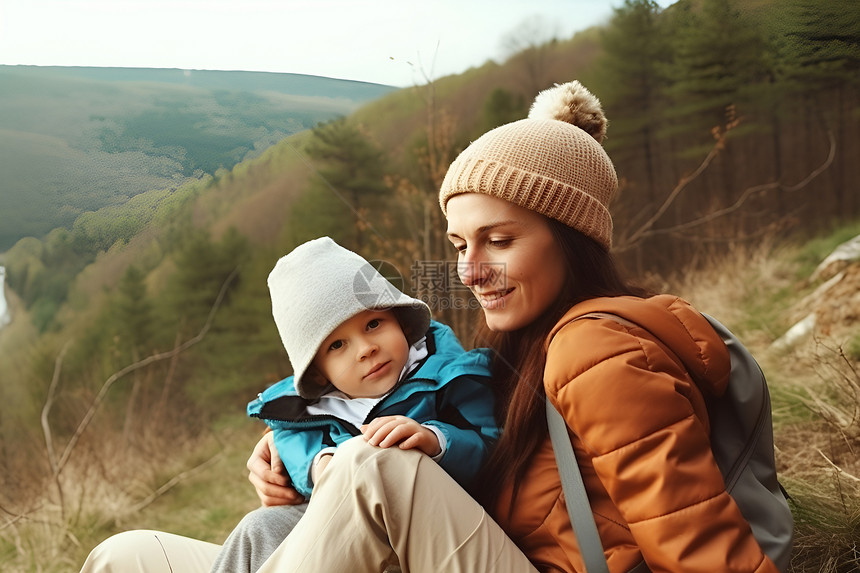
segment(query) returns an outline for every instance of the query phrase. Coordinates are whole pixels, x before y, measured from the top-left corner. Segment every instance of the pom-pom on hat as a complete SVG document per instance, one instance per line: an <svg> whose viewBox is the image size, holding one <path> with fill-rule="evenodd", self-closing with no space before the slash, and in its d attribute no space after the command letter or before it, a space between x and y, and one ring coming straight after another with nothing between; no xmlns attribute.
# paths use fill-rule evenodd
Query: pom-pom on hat
<svg viewBox="0 0 860 573"><path fill-rule="evenodd" d="M361 256L340 246L327 236L306 242L278 260L267 281L271 296L273 317L293 368L295 387L301 396L308 399L317 398L331 388L306 377L309 367L323 341L342 323L363 311L371 309L389 309L394 312L410 346L425 335L430 326L430 310L426 304L401 292Z"/></svg>
<svg viewBox="0 0 860 573"><path fill-rule="evenodd" d="M543 91L536 97L527 118L498 127L486 133L466 148L450 166L440 189L440 204L445 214L448 200L454 195L473 192L491 195L560 221L590 237L608 249L611 245L612 221L608 207L617 186L617 176L613 165L601 144L605 135L607 122L598 99L576 80Z"/></svg>

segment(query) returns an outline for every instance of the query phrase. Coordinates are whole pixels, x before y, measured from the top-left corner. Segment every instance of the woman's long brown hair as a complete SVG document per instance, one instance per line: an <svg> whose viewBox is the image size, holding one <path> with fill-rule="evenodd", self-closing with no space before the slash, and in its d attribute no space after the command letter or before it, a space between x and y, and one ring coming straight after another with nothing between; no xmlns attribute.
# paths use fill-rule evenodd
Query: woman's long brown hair
<svg viewBox="0 0 860 573"><path fill-rule="evenodd" d="M546 360L545 342L550 330L573 305L595 297L628 295L647 296L651 293L623 281L609 252L596 242L570 227L552 219L547 219L554 236L561 248L567 265L564 287L560 296L536 321L519 330L511 332L492 332L484 324L476 336L477 346L487 346L494 351L492 375L498 385L497 418L503 421L503 433L477 481L478 499L490 513L494 512L496 502L506 484L513 483L514 500L531 459L548 434L545 412L545 390L543 384L543 376Z"/></svg>

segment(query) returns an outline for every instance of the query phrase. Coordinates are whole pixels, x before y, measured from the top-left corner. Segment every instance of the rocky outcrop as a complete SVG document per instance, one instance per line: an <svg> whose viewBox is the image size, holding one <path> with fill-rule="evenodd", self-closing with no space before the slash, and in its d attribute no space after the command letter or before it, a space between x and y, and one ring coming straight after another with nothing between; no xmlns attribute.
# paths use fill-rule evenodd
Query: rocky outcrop
<svg viewBox="0 0 860 573"><path fill-rule="evenodd" d="M821 281L814 291L802 299L796 306L798 316L802 317L781 337L772 344L775 349L789 348L814 333L820 335L839 339L856 331L860 322L860 235L840 245L820 263L810 278L813 283Z"/></svg>

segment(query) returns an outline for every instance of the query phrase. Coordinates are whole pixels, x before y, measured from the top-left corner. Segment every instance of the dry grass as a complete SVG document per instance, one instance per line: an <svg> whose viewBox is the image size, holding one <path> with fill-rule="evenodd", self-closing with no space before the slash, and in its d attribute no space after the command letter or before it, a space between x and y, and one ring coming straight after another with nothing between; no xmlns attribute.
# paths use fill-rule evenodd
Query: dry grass
<svg viewBox="0 0 860 573"><path fill-rule="evenodd" d="M96 431L78 446L76 453L57 480L43 479L26 502L0 495L0 568L5 572L78 572L89 550L108 536L127 529L146 528L160 529L220 543L243 514L259 504L245 476L244 462L260 430L243 424L241 430L226 429L214 435L196 437L180 430L142 435L130 443L124 443L120 432ZM20 475L47 475L32 464L21 464Z"/></svg>
<svg viewBox="0 0 860 573"><path fill-rule="evenodd" d="M790 571L837 573L860 570L860 375L856 355L841 351L846 328L839 328L840 340L828 335L834 330L820 327L815 336L792 348L776 350L771 345L799 315L798 304L817 286L798 278L797 249L761 243L752 248L735 248L728 257L716 258L707 270L681 275L683 280L668 281L664 289L680 294L733 329L759 359L768 378L772 394L777 462L781 481L790 494L797 532ZM31 477L25 502L0 491L0 559L4 571L77 572L88 551L101 540L120 530L145 527L164 530L220 543L240 517L258 504L245 476L244 462L260 428L238 419L231 426L192 435L180 423L142 430L130 444L123 441L122 433L93 428L57 481ZM45 463L37 461L19 469L20 475L45 476Z"/></svg>
<svg viewBox="0 0 860 573"><path fill-rule="evenodd" d="M683 272L669 281L667 290L677 293L691 302L700 310L717 318L728 326L751 348L763 348L770 344L785 328L786 317L780 315L789 303L784 299L796 296L796 283L791 248L766 239L756 244L741 244L732 246L726 251L711 256L707 262L692 272Z"/></svg>
<svg viewBox="0 0 860 573"><path fill-rule="evenodd" d="M853 306L852 298L860 289L860 282L832 291L821 302L809 297L818 285L799 276L801 247L780 246L765 242L748 248L738 248L725 257L714 261L707 270L683 276L674 290L696 304L698 308L720 319L736 332L761 363L771 388L777 465L781 483L786 487L795 519L795 540L790 572L839 573L860 570L860 365L855 354L845 351L844 343L860 334L856 321L837 321L828 309ZM778 348L772 343L793 324L812 311L818 319L814 332L790 348Z"/></svg>
<svg viewBox="0 0 860 573"><path fill-rule="evenodd" d="M230 429L200 428L194 416L205 419L204 413L188 411L184 404L165 403L148 416L130 424L130 419L112 415L102 416L101 409L114 384L127 374L174 357L205 337L233 274L224 284L201 332L169 351L149 356L112 373L80 412L80 420L64 420L53 407L65 395L61 383L63 359L68 345L57 355L45 400L39 417L43 439L42 446L35 442L30 454L1 459L5 473L0 481L5 486L0 493L0 555L6 571L76 571L91 548L113 532L136 527L160 528L202 539L213 539L206 514L216 509L217 531L228 531L253 505L232 503L233 496L221 491L215 501L193 498L200 492L215 492L227 482L222 476L232 475L236 492L241 474L225 468L209 473L223 455L236 432ZM154 517L147 511L167 499L172 502ZM182 494L182 486L195 480L200 481L189 493ZM194 514L193 523L178 523L174 516L182 517ZM241 450L246 456L255 440L247 439ZM182 507L202 508L185 512ZM149 522L137 522L146 516Z"/></svg>
<svg viewBox="0 0 860 573"><path fill-rule="evenodd" d="M806 418L795 415L783 423L777 433L783 480L792 496L796 527L792 571L846 572L860 570L860 434L860 379L858 363L849 359L838 345L826 339L814 337L783 357L777 372L790 399L805 408Z"/></svg>

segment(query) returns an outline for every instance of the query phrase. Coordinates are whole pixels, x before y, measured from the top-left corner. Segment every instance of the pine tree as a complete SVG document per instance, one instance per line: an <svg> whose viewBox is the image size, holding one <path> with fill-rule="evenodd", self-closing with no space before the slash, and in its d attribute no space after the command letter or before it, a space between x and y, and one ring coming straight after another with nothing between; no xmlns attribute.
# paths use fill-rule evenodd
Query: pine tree
<svg viewBox="0 0 860 573"><path fill-rule="evenodd" d="M171 333L176 332L176 323L184 323L181 329L182 334L196 332L204 323L225 281L230 275L247 257L248 250L247 239L231 227L218 242L213 242L207 231L196 231L184 242L182 248L175 254L176 272L172 277L166 293L166 310L169 314L168 321L173 323L162 330ZM233 280L230 285L232 290L238 285L238 280Z"/></svg>
<svg viewBox="0 0 860 573"><path fill-rule="evenodd" d="M728 0L703 0L701 12L694 12L687 4L675 12L672 19L674 60L667 68L671 85L668 91L673 101L676 122L683 131L708 133L712 127L720 125L725 121L725 111L730 105L740 106L746 92L767 77L766 53L763 35L752 19L743 17Z"/></svg>
<svg viewBox="0 0 860 573"><path fill-rule="evenodd" d="M385 169L383 152L358 126L343 117L318 125L312 130L313 136L305 149L309 156L320 166L318 174L312 184L318 195L326 197L328 201L343 203L352 214L354 229L354 247L360 250L363 242L362 231L370 225L369 218L372 210L382 208L389 190L384 180Z"/></svg>
<svg viewBox="0 0 860 573"><path fill-rule="evenodd" d="M795 91L824 91L849 85L860 88L860 4L854 0L831 0L827 2L808 0L790 0L785 7L776 32L778 45L779 79L788 83Z"/></svg>
<svg viewBox="0 0 860 573"><path fill-rule="evenodd" d="M128 268L119 282L115 307L114 318L116 322L117 331L124 346L133 353L134 350L148 351L145 347L150 341L153 326L152 319L153 305L147 294L144 271L133 265Z"/></svg>
<svg viewBox="0 0 860 573"><path fill-rule="evenodd" d="M482 110L482 121L481 130L479 136L487 131L504 124L526 117L528 110L522 95L516 96L509 91L502 88L495 88L489 95L484 103Z"/></svg>
<svg viewBox="0 0 860 573"><path fill-rule="evenodd" d="M828 173L833 190L832 203L826 207L819 201L815 205L823 210L848 215L860 209L860 200L853 190L856 177L851 168L855 154L850 149L852 134L857 133L857 119L860 113L860 3L853 0L835 0L824 3L811 0L789 0L774 31L776 50L776 89L781 90L785 103L783 113L792 130L800 129L804 135L801 148L796 151L796 163L807 166L810 171L818 162L815 142L834 136L837 168Z"/></svg>
<svg viewBox="0 0 860 573"><path fill-rule="evenodd" d="M670 57L668 38L664 32L660 7L652 0L625 0L622 6L614 10L614 15L601 36L603 55L596 66L595 88L608 114L612 119L610 136L607 140L607 150L621 155L614 155L615 160L642 165L640 169L632 168L638 180L643 180L647 189L644 195L653 203L657 190L656 164L658 157L657 133L662 123L666 84L663 71Z"/></svg>

